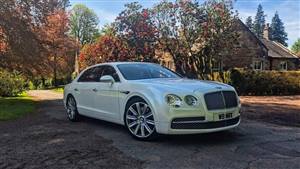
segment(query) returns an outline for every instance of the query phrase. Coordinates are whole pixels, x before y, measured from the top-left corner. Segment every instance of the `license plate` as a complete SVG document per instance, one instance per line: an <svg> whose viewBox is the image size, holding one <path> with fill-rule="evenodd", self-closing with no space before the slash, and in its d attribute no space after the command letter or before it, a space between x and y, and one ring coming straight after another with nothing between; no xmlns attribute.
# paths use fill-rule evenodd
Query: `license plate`
<svg viewBox="0 0 300 169"><path fill-rule="evenodd" d="M232 118L232 113L228 113L224 114L219 114L219 120L222 120Z"/></svg>

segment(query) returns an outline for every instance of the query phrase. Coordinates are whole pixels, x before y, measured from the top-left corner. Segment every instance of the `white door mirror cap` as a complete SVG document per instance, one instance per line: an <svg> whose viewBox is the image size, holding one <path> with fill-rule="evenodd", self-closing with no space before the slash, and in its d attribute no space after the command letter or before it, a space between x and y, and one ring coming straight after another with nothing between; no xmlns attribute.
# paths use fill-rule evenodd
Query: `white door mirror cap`
<svg viewBox="0 0 300 169"><path fill-rule="evenodd" d="M112 76L108 75L105 75L100 78L100 82L110 83L114 83L114 80Z"/></svg>

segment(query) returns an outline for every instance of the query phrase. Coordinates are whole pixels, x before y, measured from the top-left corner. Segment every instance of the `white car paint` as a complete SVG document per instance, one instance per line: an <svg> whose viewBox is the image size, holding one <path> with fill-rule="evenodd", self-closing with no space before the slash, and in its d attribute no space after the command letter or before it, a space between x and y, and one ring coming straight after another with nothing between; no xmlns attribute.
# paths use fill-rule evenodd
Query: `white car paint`
<svg viewBox="0 0 300 169"><path fill-rule="evenodd" d="M186 134L199 133L214 132L233 128L239 125L240 119L236 124L222 127L201 129L171 129L171 123L174 118L204 116L206 120L202 123L209 122L223 121L215 117L220 114L229 112L233 114L231 118L239 117L240 113L241 105L238 98L238 105L232 108L210 111L207 108L204 98L204 94L217 91L231 91L235 92L235 89L229 85L217 82L209 81L193 80L181 78L160 78L140 80L126 80L116 65L123 64L153 64L151 63L129 62L111 62L92 66L110 65L115 69L120 79L120 82L111 83L95 82L77 82L79 78L85 70L81 72L77 78L73 80L73 82L65 86L64 95L64 104L66 107L66 100L68 95L73 95L77 103L77 107L80 114L86 116L124 125L124 115L126 103L131 97L138 96L144 99L149 105L154 114L155 126L157 132L163 134ZM183 99L187 95L191 95L197 98L198 102L196 106L189 106L183 101L181 107L173 107L166 103L166 99L165 98L167 94L175 94ZM130 93L124 93L128 91Z"/></svg>

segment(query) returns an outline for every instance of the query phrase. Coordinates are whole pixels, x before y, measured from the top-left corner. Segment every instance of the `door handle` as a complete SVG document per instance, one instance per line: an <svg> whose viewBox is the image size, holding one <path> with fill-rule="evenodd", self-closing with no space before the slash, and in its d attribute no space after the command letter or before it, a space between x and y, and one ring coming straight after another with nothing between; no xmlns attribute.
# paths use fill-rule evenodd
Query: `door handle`
<svg viewBox="0 0 300 169"><path fill-rule="evenodd" d="M129 92L131 91L120 91L120 93L127 94L131 93Z"/></svg>
<svg viewBox="0 0 300 169"><path fill-rule="evenodd" d="M93 89L91 90L95 92L99 91L95 88Z"/></svg>
<svg viewBox="0 0 300 169"><path fill-rule="evenodd" d="M78 91L77 87L76 89L75 87L74 91Z"/></svg>

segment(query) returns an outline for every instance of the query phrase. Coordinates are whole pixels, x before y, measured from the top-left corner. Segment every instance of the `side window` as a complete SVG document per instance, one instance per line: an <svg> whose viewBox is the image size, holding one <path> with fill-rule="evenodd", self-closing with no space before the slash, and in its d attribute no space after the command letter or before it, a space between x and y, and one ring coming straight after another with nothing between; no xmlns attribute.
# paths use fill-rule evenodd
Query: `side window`
<svg viewBox="0 0 300 169"><path fill-rule="evenodd" d="M105 66L99 66L95 67L95 68L93 72L94 75L95 73L96 78L96 82L100 82L100 78L103 72L103 70Z"/></svg>
<svg viewBox="0 0 300 169"><path fill-rule="evenodd" d="M97 79L96 74L93 73L95 69L94 67L92 68L91 68L87 70L79 77L78 82L95 82Z"/></svg>
<svg viewBox="0 0 300 169"><path fill-rule="evenodd" d="M102 76L107 75L109 75L113 77L115 81L116 82L120 82L119 76L118 75L115 70L112 66L104 66L102 74Z"/></svg>

